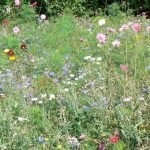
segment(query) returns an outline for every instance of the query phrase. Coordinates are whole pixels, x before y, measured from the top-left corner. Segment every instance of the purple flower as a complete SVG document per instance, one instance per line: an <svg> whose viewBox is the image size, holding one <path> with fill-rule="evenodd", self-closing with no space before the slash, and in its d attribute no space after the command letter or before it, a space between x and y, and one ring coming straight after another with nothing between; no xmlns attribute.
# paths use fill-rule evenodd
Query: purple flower
<svg viewBox="0 0 150 150"><path fill-rule="evenodd" d="M40 136L38 139L39 142L43 143L44 142L44 138Z"/></svg>
<svg viewBox="0 0 150 150"><path fill-rule="evenodd" d="M3 88L2 84L0 84L0 90L4 89Z"/></svg>
<svg viewBox="0 0 150 150"><path fill-rule="evenodd" d="M93 104L92 102L90 106L93 107L98 105L98 103L97 102L93 102Z"/></svg>
<svg viewBox="0 0 150 150"><path fill-rule="evenodd" d="M87 94L88 91L85 89L83 90L82 91L83 94Z"/></svg>
<svg viewBox="0 0 150 150"><path fill-rule="evenodd" d="M98 150L104 150L105 143L103 142L102 141L99 145Z"/></svg>
<svg viewBox="0 0 150 150"><path fill-rule="evenodd" d="M90 87L94 87L94 82L90 82L89 85Z"/></svg>
<svg viewBox="0 0 150 150"><path fill-rule="evenodd" d="M149 70L150 70L150 65L146 66L146 69Z"/></svg>
<svg viewBox="0 0 150 150"><path fill-rule="evenodd" d="M90 106L84 106L81 108L86 109L90 109Z"/></svg>
<svg viewBox="0 0 150 150"><path fill-rule="evenodd" d="M54 72L50 72L49 75L49 77L51 77L55 76L55 73Z"/></svg>
<svg viewBox="0 0 150 150"><path fill-rule="evenodd" d="M59 81L58 77L57 79L56 77L54 80L55 83L58 83Z"/></svg>

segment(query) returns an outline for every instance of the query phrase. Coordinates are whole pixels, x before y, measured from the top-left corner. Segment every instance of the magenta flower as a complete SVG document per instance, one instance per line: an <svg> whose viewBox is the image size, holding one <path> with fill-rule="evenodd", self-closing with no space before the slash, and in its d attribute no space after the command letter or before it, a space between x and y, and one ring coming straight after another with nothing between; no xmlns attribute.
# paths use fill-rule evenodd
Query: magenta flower
<svg viewBox="0 0 150 150"><path fill-rule="evenodd" d="M19 32L20 31L19 27L15 26L13 29L13 31L15 34Z"/></svg>
<svg viewBox="0 0 150 150"><path fill-rule="evenodd" d="M118 40L116 40L112 42L112 45L115 47L119 47L120 45L120 41Z"/></svg>
<svg viewBox="0 0 150 150"><path fill-rule="evenodd" d="M139 32L141 29L142 28L140 24L134 24L133 26L132 24L132 28L135 32Z"/></svg>
<svg viewBox="0 0 150 150"><path fill-rule="evenodd" d="M122 65L121 63L120 68L122 71L127 73L128 71L128 70L126 65Z"/></svg>
<svg viewBox="0 0 150 150"><path fill-rule="evenodd" d="M101 43L105 43L106 39L107 39L105 34L101 33L99 33L96 35L96 39Z"/></svg>

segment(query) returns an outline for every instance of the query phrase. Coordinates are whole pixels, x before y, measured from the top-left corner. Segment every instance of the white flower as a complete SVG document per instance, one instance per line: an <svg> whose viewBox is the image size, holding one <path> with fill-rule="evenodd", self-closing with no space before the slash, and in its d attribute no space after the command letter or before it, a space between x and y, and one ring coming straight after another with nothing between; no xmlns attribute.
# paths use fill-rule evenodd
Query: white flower
<svg viewBox="0 0 150 150"><path fill-rule="evenodd" d="M44 99L42 98L46 98L46 92L45 94L41 94L41 98Z"/></svg>
<svg viewBox="0 0 150 150"><path fill-rule="evenodd" d="M76 81L78 81L78 78L75 78Z"/></svg>
<svg viewBox="0 0 150 150"><path fill-rule="evenodd" d="M86 56L85 55L84 60L88 60L91 59L91 56Z"/></svg>
<svg viewBox="0 0 150 150"><path fill-rule="evenodd" d="M38 104L43 104L43 101L39 101Z"/></svg>
<svg viewBox="0 0 150 150"><path fill-rule="evenodd" d="M92 56L91 61L95 61L95 58L93 57Z"/></svg>
<svg viewBox="0 0 150 150"><path fill-rule="evenodd" d="M70 77L73 78L74 76L74 74L70 74Z"/></svg>
<svg viewBox="0 0 150 150"><path fill-rule="evenodd" d="M51 100L55 99L55 95L54 94L50 94L49 96L49 100Z"/></svg>
<svg viewBox="0 0 150 150"><path fill-rule="evenodd" d="M69 92L69 89L67 88L64 89L65 92Z"/></svg>
<svg viewBox="0 0 150 150"><path fill-rule="evenodd" d="M41 14L40 18L41 20L45 20L46 19L46 15L45 14Z"/></svg>
<svg viewBox="0 0 150 150"><path fill-rule="evenodd" d="M124 102L128 102L133 98L131 97L127 97L129 98L124 98L123 100Z"/></svg>
<svg viewBox="0 0 150 150"><path fill-rule="evenodd" d="M33 101L37 101L39 99L35 98L30 99Z"/></svg>
<svg viewBox="0 0 150 150"><path fill-rule="evenodd" d="M139 97L139 98L142 102L144 99L144 97Z"/></svg>
<svg viewBox="0 0 150 150"><path fill-rule="evenodd" d="M98 58L95 60L100 61L102 60L102 57L96 57Z"/></svg>
<svg viewBox="0 0 150 150"><path fill-rule="evenodd" d="M105 24L105 19L100 19L98 22L99 26L101 26Z"/></svg>
<svg viewBox="0 0 150 150"><path fill-rule="evenodd" d="M98 43L97 46L98 47L102 47L102 44Z"/></svg>
<svg viewBox="0 0 150 150"><path fill-rule="evenodd" d="M19 117L18 116L18 121L23 122L24 121L28 121L28 119L27 118Z"/></svg>

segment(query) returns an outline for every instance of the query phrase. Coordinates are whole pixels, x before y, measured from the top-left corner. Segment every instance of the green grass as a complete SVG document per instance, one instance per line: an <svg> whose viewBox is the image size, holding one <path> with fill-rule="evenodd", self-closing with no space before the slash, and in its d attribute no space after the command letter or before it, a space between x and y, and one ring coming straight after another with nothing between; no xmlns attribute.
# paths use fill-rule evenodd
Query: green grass
<svg viewBox="0 0 150 150"><path fill-rule="evenodd" d="M149 112L150 112L148 88L150 84L149 71L146 67L150 65L150 45L150 34L144 29L149 25L149 21L141 17L137 18L124 16L110 17L106 19L106 24L102 26L98 26L98 20L103 17L92 18L88 20L80 18L76 18L70 15L65 15L58 18L55 23L35 23L33 20L25 23L16 24L20 29L20 33L15 35L12 30L16 22L18 18L14 18L14 20L10 21L8 26L1 26L0 37L0 45L1 49L0 60L0 85L3 85L0 89L0 149L17 150L39 150L43 149L54 150L59 149L58 144L62 145L62 150L67 150L72 149L69 141L69 137L75 137L80 141L80 146L76 149L85 150L94 150L98 149L98 144L104 141L106 150L112 150L114 147L109 141L109 137L114 134L115 129L119 131L119 140L115 145L116 150L148 150L150 143ZM138 34L131 29L122 32L118 31L122 24L127 24L130 22L142 24L142 29ZM101 47L97 47L98 42L96 38L96 33L104 33L108 36L106 42ZM7 48L15 51L16 61L9 61L8 55L3 55L3 50ZM121 45L117 48L112 46L112 42L116 39L120 39ZM38 141L39 137L49 138L45 145ZM129 68L127 73L123 72L120 68L121 63ZM94 58L94 62L84 60L85 56L90 56ZM20 50L21 43L26 43L28 49ZM116 28L117 33L109 33L108 28ZM86 135L85 139L79 140L79 137L82 133ZM48 99L50 94L54 94L55 98L51 100ZM49 78L49 72L54 72L55 76ZM92 32L87 31L87 27L92 25ZM123 99L133 97L128 103ZM101 61L96 61L97 57L102 57ZM85 38L82 43L79 38ZM69 77L72 73L75 77ZM60 81L55 83L56 78ZM82 92L86 90L87 94ZM46 96L41 96L46 93Z"/></svg>

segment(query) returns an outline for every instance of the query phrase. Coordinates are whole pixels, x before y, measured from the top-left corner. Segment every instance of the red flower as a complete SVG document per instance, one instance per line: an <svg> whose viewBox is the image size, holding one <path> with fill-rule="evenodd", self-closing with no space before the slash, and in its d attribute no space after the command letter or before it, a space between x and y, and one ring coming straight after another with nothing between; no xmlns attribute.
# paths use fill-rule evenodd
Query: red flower
<svg viewBox="0 0 150 150"><path fill-rule="evenodd" d="M37 5L37 2L35 2L31 4L28 6L31 8Z"/></svg>
<svg viewBox="0 0 150 150"><path fill-rule="evenodd" d="M21 44L20 47L20 49L26 49L28 47L24 44Z"/></svg>
<svg viewBox="0 0 150 150"><path fill-rule="evenodd" d="M8 25L8 22L10 22L6 19L5 18L2 22L3 25Z"/></svg>
<svg viewBox="0 0 150 150"><path fill-rule="evenodd" d="M116 144L114 143L118 142L119 138L115 136L111 136L109 139L109 142L110 140L111 144Z"/></svg>
<svg viewBox="0 0 150 150"><path fill-rule="evenodd" d="M14 56L14 53L11 49L7 54L10 56Z"/></svg>

